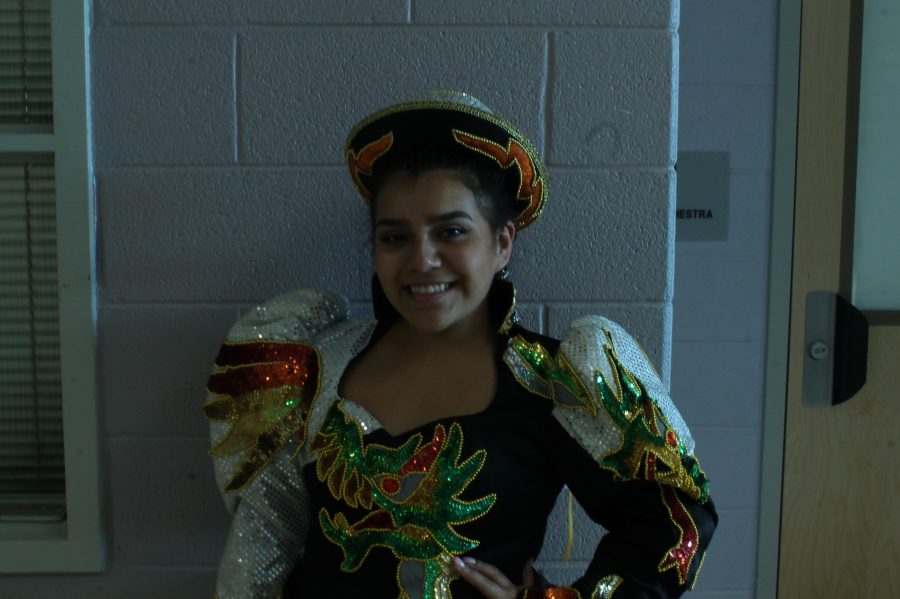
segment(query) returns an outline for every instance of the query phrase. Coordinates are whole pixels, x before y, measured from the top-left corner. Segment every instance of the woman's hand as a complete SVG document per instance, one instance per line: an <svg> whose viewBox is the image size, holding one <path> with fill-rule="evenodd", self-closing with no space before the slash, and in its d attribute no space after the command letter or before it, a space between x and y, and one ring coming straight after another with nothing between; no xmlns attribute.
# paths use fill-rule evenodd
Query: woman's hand
<svg viewBox="0 0 900 599"><path fill-rule="evenodd" d="M515 586L499 569L487 563L478 561L470 557L454 557L451 563L451 567L454 573L464 579L481 592L483 596L489 599L515 599L521 589L531 587L534 582L534 577L531 559L526 564L522 573L523 586Z"/></svg>

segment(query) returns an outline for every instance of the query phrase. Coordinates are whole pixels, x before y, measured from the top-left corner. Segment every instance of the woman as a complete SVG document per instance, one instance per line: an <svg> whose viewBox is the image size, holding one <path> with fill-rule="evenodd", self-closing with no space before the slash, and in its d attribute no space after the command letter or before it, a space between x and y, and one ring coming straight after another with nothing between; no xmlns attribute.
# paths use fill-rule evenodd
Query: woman
<svg viewBox="0 0 900 599"><path fill-rule="evenodd" d="M237 323L220 352L209 385L211 396L204 408L211 420L217 475L235 515L219 573L219 599L258 597L492 597L676 597L694 580L716 521L705 477L693 455L693 440L651 365L633 339L615 323L597 316L575 321L559 342L516 325L514 288L504 280L515 236L540 216L549 193L545 169L533 147L517 130L465 93L437 92L425 100L393 106L362 121L349 136L347 158L352 180L372 209L375 320L347 321L345 300L328 292L305 290L274 299ZM583 577L567 588L536 581L530 563L540 552L549 512L566 484L591 517L608 529Z"/></svg>

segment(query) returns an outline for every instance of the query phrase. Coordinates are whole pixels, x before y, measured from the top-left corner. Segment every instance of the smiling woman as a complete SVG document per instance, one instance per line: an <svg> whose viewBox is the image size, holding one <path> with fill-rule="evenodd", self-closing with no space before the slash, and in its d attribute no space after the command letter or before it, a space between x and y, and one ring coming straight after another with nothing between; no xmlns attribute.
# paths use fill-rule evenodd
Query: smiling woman
<svg viewBox="0 0 900 599"><path fill-rule="evenodd" d="M387 178L379 191L375 217L374 269L390 304L402 315L401 328L411 327L425 333L461 336L467 331L489 331L486 298L493 279L506 265L510 257L515 230L511 222L495 232L481 212L473 192L452 170L434 170L415 176L401 170Z"/></svg>
<svg viewBox="0 0 900 599"><path fill-rule="evenodd" d="M530 142L468 94L437 91L424 100L392 106L365 119L350 135L346 152L351 178L371 209L374 233L373 321L348 321L346 301L325 291L302 290L273 300L237 322L217 359L204 409L212 421L213 457L235 518L219 571L218 592L221 599L259 597L537 598L677 597L695 578L717 519L707 481L694 456L691 435L638 344L619 325L597 315L573 322L560 342L518 326L513 286L503 277L517 235L541 215L548 195L547 172ZM566 484L590 516L608 530L583 576L566 588L544 581L530 566L542 547L549 512Z"/></svg>

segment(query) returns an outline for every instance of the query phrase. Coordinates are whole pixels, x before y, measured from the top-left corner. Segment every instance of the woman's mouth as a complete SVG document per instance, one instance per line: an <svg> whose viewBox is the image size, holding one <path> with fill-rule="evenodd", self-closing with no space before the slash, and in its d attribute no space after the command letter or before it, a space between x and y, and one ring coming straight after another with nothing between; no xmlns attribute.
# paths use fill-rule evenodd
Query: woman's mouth
<svg viewBox="0 0 900 599"><path fill-rule="evenodd" d="M435 284L415 285L408 286L408 289L412 295L417 296L432 295L442 293L450 289L452 283L433 283Z"/></svg>

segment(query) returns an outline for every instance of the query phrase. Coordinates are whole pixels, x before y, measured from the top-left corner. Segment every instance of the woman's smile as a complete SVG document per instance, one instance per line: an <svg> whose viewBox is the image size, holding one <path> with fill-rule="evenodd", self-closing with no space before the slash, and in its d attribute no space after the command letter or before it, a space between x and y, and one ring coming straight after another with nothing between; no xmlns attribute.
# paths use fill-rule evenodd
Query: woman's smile
<svg viewBox="0 0 900 599"><path fill-rule="evenodd" d="M453 283L433 283L429 284L422 284L412 285L408 287L410 294L419 301L427 301L443 297L452 287Z"/></svg>
<svg viewBox="0 0 900 599"><path fill-rule="evenodd" d="M508 262L513 233L508 227L495 233L483 215L473 193L452 170L433 170L414 177L402 171L390 176L382 186L376 201L374 261L375 270L387 298L404 319L418 331L434 333L465 327L475 318L485 318L487 314L486 298L495 274Z"/></svg>

